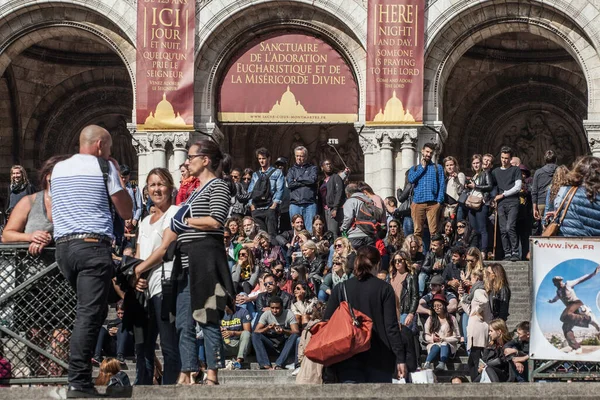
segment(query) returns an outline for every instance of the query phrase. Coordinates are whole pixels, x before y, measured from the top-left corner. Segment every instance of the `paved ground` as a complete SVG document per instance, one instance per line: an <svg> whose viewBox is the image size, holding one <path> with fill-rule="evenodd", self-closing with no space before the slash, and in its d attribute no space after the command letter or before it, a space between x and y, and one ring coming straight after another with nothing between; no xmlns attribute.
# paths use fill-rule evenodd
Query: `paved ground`
<svg viewBox="0 0 600 400"><path fill-rule="evenodd" d="M185 399L198 398L221 399L227 398L260 399L351 399L381 398L388 399L396 398L413 399L528 399L598 399L598 383L550 383L516 384L478 384L456 385L447 384L427 385L279 385L267 385L259 390L255 386L247 388L227 386L215 387L175 387L136 387L127 397L138 399ZM0 397L4 400L23 400L64 399L66 392L64 388L46 388L0 388Z"/></svg>

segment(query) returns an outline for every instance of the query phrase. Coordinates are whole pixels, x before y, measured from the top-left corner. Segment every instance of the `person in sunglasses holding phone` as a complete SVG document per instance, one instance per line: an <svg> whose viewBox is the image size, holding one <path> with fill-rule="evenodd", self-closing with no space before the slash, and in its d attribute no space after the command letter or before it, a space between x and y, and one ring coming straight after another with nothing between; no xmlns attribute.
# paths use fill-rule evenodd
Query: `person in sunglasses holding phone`
<svg viewBox="0 0 600 400"><path fill-rule="evenodd" d="M265 274L263 278L264 287L266 291L259 294L256 300L256 308L259 313L264 312L269 310L269 303L271 298L275 296L280 297L283 303L283 309L290 309L294 301L294 298L291 294L281 290L277 284L275 276L272 274Z"/></svg>

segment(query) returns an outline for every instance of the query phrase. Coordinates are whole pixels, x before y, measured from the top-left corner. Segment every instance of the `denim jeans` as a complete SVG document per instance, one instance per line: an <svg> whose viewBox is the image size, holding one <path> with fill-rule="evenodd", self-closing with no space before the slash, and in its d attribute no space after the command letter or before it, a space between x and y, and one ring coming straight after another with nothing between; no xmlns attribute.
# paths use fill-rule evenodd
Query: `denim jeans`
<svg viewBox="0 0 600 400"><path fill-rule="evenodd" d="M450 354L450 348L447 344L440 345L433 345L427 355L426 362L432 362L438 359L439 356L440 361L446 363L448 358Z"/></svg>
<svg viewBox="0 0 600 400"><path fill-rule="evenodd" d="M461 315L461 324L462 330L461 334L465 339L465 341L469 340L467 338L467 328L469 319L469 315L468 314L463 312L463 313L459 314Z"/></svg>
<svg viewBox="0 0 600 400"><path fill-rule="evenodd" d="M160 334L160 345L164 360L162 384L167 385L176 383L181 367L180 355L178 345L176 329L174 324L168 321L163 321L161 317L162 301L162 295L159 294L152 297L148 303L149 312L148 325L144 332L144 343L136 348L137 369L136 382L137 385L152 385L154 374L155 348L157 338Z"/></svg>
<svg viewBox="0 0 600 400"><path fill-rule="evenodd" d="M318 300L323 302L327 302L329 295L323 290L319 290L318 295Z"/></svg>
<svg viewBox="0 0 600 400"><path fill-rule="evenodd" d="M260 333L252 333L252 342L256 355L257 360L260 367L264 367L271 366L271 363L269 359L268 353L279 353L272 340L265 335ZM277 338L282 342L284 342L283 346L275 363L276 366L285 367L288 360L293 355L295 360L297 356L297 347L296 345L299 334L291 334L288 338L283 335Z"/></svg>
<svg viewBox="0 0 600 400"><path fill-rule="evenodd" d="M112 260L110 244L87 242L83 240L72 240L67 242L61 243L56 246L56 258L60 271L75 290L77 299L77 310L70 342L70 355L68 373L68 383L75 388L82 388L93 387L92 376L92 365L91 361L99 333L108 311L108 296L114 269Z"/></svg>
<svg viewBox="0 0 600 400"><path fill-rule="evenodd" d="M300 205L290 204L289 209L290 220L296 213L302 215L306 229L312 234L312 225L314 217L317 213L317 207L316 202L312 204L304 204Z"/></svg>
<svg viewBox="0 0 600 400"><path fill-rule="evenodd" d="M469 210L468 216L469 224L475 231L481 234L481 241L480 252L487 252L489 244L487 224L488 224L489 208L485 203L479 210Z"/></svg>
<svg viewBox="0 0 600 400"><path fill-rule="evenodd" d="M128 356L133 355L134 346L133 345L133 337L130 332L123 329L121 324L115 336L111 336L106 328L102 327L99 334L94 353L95 358L101 358L103 353L108 356L114 356L119 355Z"/></svg>
<svg viewBox="0 0 600 400"><path fill-rule="evenodd" d="M177 287L176 310L176 322L175 320L176 331L179 343L179 351L181 362L181 372L196 372L198 368L197 346L195 334L195 329L196 321L192 318L191 302L189 286L189 273L186 272L183 279L178 281Z"/></svg>
<svg viewBox="0 0 600 400"><path fill-rule="evenodd" d="M414 224L412 218L409 216L405 216L403 219L402 223L402 227L404 235L406 236L410 235L414 233Z"/></svg>
<svg viewBox="0 0 600 400"><path fill-rule="evenodd" d="M414 333L418 333L417 320L417 315L416 312L411 323L409 326L406 326ZM405 321L407 316L408 316L408 313L404 313L400 315L400 323L403 324L404 324Z"/></svg>
<svg viewBox="0 0 600 400"><path fill-rule="evenodd" d="M422 296L424 293L426 285L427 279L428 281L429 276L428 274L424 272L420 272L418 278L419 295Z"/></svg>

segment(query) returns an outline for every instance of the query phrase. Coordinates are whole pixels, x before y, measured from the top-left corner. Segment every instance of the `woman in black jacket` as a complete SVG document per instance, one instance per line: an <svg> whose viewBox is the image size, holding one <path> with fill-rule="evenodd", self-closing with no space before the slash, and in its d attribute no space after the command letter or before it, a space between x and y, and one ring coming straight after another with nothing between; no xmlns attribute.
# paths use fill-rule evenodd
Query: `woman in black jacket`
<svg viewBox="0 0 600 400"><path fill-rule="evenodd" d="M373 275L379 270L381 258L376 248L372 246L364 246L358 250L354 267L354 277L341 284L337 285L333 290L324 315L324 320L329 320L343 299L342 289L345 285L349 302L353 308L360 311L372 319L373 323L370 350L357 354L348 359L332 365L339 383L391 383L397 367L399 377L407 377L407 370L405 362L408 352L414 352L414 348L403 345L397 317L395 295L391 286Z"/></svg>
<svg viewBox="0 0 600 400"><path fill-rule="evenodd" d="M456 232L453 243L452 247L460 246L466 249L471 247L475 247L479 248L481 235L475 230L471 226L468 221L464 220L457 222L456 228Z"/></svg>
<svg viewBox="0 0 600 400"><path fill-rule="evenodd" d="M414 230L414 224L411 215L411 208L413 193L413 186L408 180L408 174L409 170L407 170L405 174L405 185L403 189L398 188L397 193L398 207L404 209L399 211L398 217L400 217L402 224L402 228L404 235L409 235L413 234ZM406 202L408 202L407 206L402 207L401 205ZM398 218L395 215L394 218Z"/></svg>
<svg viewBox="0 0 600 400"><path fill-rule="evenodd" d="M488 293L491 311L494 319L498 318L506 321L509 315L509 305L511 296L511 292L504 268L498 263L493 263L488 265L486 271L485 288Z"/></svg>
<svg viewBox="0 0 600 400"><path fill-rule="evenodd" d="M390 263L389 272L390 282L398 300L397 308L399 316L400 323L408 327L416 333L416 318L415 318L419 300L418 276L416 274L409 256L406 252L400 250L393 254Z"/></svg>
<svg viewBox="0 0 600 400"><path fill-rule="evenodd" d="M481 365L478 367L479 376L475 378L475 382L480 382L482 373L484 369L488 376L492 382L508 382L510 375L510 366L509 361L504 354L504 347L511 339L505 321L500 319L496 319L490 322L489 327L490 342L483 352L481 360L485 363L485 367Z"/></svg>
<svg viewBox="0 0 600 400"><path fill-rule="evenodd" d="M472 156L472 169L474 173L472 178L467 180L466 188L470 191L470 195L482 197L483 202L479 210L469 209L468 216L469 223L481 236L481 241L479 247L480 251L485 255L492 247L488 237L487 223L487 219L489 215L490 193L494 187L491 174L488 170L484 170L482 166L482 157L479 153Z"/></svg>

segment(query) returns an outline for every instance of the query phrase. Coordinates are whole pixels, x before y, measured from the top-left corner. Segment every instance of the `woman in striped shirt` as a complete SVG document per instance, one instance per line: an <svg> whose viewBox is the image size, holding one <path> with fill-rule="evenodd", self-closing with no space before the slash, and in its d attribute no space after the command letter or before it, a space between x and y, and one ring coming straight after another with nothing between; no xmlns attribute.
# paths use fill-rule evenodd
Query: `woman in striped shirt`
<svg viewBox="0 0 600 400"><path fill-rule="evenodd" d="M177 253L180 257L181 269L177 276L176 327L179 337L179 347L182 364L182 369L179 384L193 384L192 374L198 371L198 362L195 331L195 325L197 321L203 331L206 349L207 372L206 383L210 385L218 384L217 368L224 368L223 343L219 325L224 313L225 305L235 310L235 291L228 265L224 246L223 229L229 210L231 197L235 190L231 181L222 180L225 157L216 143L210 140L202 140L191 146L188 153L190 175L198 178L201 184L185 203L180 211L173 219L171 226L173 231L177 233Z"/></svg>

